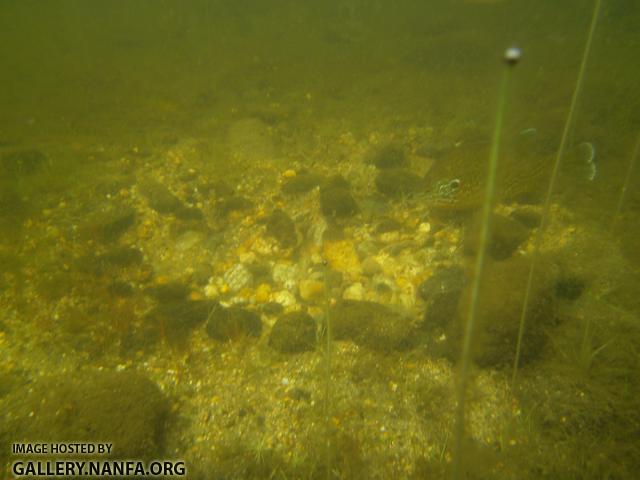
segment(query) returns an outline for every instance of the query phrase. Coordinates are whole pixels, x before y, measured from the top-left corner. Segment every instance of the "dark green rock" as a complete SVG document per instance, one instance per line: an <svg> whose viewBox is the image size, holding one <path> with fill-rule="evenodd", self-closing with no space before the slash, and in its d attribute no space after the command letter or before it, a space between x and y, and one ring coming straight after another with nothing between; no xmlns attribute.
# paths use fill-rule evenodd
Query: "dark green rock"
<svg viewBox="0 0 640 480"><path fill-rule="evenodd" d="M358 207L354 199L349 190L340 186L330 186L321 188L320 197L321 211L325 216L335 218L343 218L352 216L358 213Z"/></svg>
<svg viewBox="0 0 640 480"><path fill-rule="evenodd" d="M2 167L1 169L7 177L18 178L31 175L36 173L43 168L47 161L46 155L42 152L36 149L28 149L9 153L3 156L0 163Z"/></svg>
<svg viewBox="0 0 640 480"><path fill-rule="evenodd" d="M381 148L374 153L371 159L371 163L379 169L394 169L406 167L408 166L408 161L403 149L395 145L388 145Z"/></svg>
<svg viewBox="0 0 640 480"><path fill-rule="evenodd" d="M244 197L238 196L232 196L221 201L218 206L218 210L221 215L227 215L233 212L237 212L246 211L251 209L255 206L250 200Z"/></svg>
<svg viewBox="0 0 640 480"><path fill-rule="evenodd" d="M513 211L509 216L523 225L528 228L535 228L539 226L541 221L541 213L537 211L525 209L520 209Z"/></svg>
<svg viewBox="0 0 640 480"><path fill-rule="evenodd" d="M264 304L262 308L262 312L266 315L278 315L282 313L284 309L284 308L281 303L273 302L269 302Z"/></svg>
<svg viewBox="0 0 640 480"><path fill-rule="evenodd" d="M560 278L556 284L555 292L557 296L564 299L573 301L578 299L582 294L586 285L584 280L575 276L565 276L567 277Z"/></svg>
<svg viewBox="0 0 640 480"><path fill-rule="evenodd" d="M287 248L295 246L297 242L297 236L294 221L283 211L277 208L266 220L266 231L268 235L276 239L282 247Z"/></svg>
<svg viewBox="0 0 640 480"><path fill-rule="evenodd" d="M323 182L324 178L320 175L312 173L298 173L296 176L285 181L282 186L282 192L289 195L306 193L319 185Z"/></svg>
<svg viewBox="0 0 640 480"><path fill-rule="evenodd" d="M402 224L394 219L388 218L383 218L378 223L375 228L375 233L384 233L401 230Z"/></svg>
<svg viewBox="0 0 640 480"><path fill-rule="evenodd" d="M415 329L410 319L381 304L368 301L344 300L339 302L329 310L329 318L331 322L333 337L337 340L350 340L359 345L381 351L400 350L405 350L414 346L413 335Z"/></svg>
<svg viewBox="0 0 640 480"><path fill-rule="evenodd" d="M472 358L480 367L496 367L511 366L514 361L521 315L530 266L529 258L516 256L503 261L487 263L483 274L480 293L476 308L476 322L475 333L472 343ZM522 340L520 365L524 365L533 361L539 356L548 338L548 329L556 324L556 316L554 267L543 259L539 259L529 298L529 304L524 333ZM468 304L471 292L471 281L464 290L455 319L448 328L449 357L456 360L461 349L464 326L467 320Z"/></svg>
<svg viewBox="0 0 640 480"><path fill-rule="evenodd" d="M154 181L147 181L139 185L140 190L147 198L150 207L159 213L164 214L175 214L181 211L185 207L179 198L178 198L166 187Z"/></svg>
<svg viewBox="0 0 640 480"><path fill-rule="evenodd" d="M130 228L134 225L136 217L134 210L125 209L113 212L107 217L102 219L102 224L98 226L100 234L100 239L105 242L113 242L117 240Z"/></svg>
<svg viewBox="0 0 640 480"><path fill-rule="evenodd" d="M530 230L519 222L508 217L498 214L494 214L491 219L490 234L487 249L492 258L499 260L503 260L512 256L529 236ZM464 243L464 252L469 255L475 255L477 252L477 247L480 231L480 215L476 215L470 226L465 230Z"/></svg>
<svg viewBox="0 0 640 480"><path fill-rule="evenodd" d="M314 351L316 343L316 323L310 315L304 312L292 312L283 315L277 320L272 329L269 339L269 345L276 350L282 353L301 353L307 351Z"/></svg>
<svg viewBox="0 0 640 480"><path fill-rule="evenodd" d="M351 186L348 180L347 180L341 175L334 175L322 181L321 188L325 189L338 188L349 190L351 189Z"/></svg>
<svg viewBox="0 0 640 480"><path fill-rule="evenodd" d="M259 337L262 331L262 323L260 317L257 313L238 307L232 307L226 308L219 306L211 312L207 323L206 330L209 336L214 339L220 341L225 341L234 340L244 336Z"/></svg>
<svg viewBox="0 0 640 480"><path fill-rule="evenodd" d="M193 329L203 324L215 310L222 308L217 302L206 300L200 300L196 301L188 300L172 300L160 303L144 318L148 326L153 327L161 333L168 342L179 345L186 340Z"/></svg>
<svg viewBox="0 0 640 480"><path fill-rule="evenodd" d="M375 182L377 190L383 194L392 197L400 197L415 194L423 191L425 186L422 178L416 174L408 170L396 168L383 170L378 173Z"/></svg>
<svg viewBox="0 0 640 480"><path fill-rule="evenodd" d="M101 264L107 267L111 266L114 267L125 267L142 263L143 257L142 253L140 250L130 247L116 247L98 256L97 261Z"/></svg>
<svg viewBox="0 0 640 480"><path fill-rule="evenodd" d="M165 186L155 181L145 181L139 185L140 190L147 199L150 207L159 213L164 214L172 214L181 220L190 221L201 221L204 217L202 211L197 208L187 206Z"/></svg>
<svg viewBox="0 0 640 480"><path fill-rule="evenodd" d="M159 302L162 303L166 303L186 300L186 299L190 292L190 288L185 284L178 282L170 282L168 283L155 285L146 289L145 291Z"/></svg>
<svg viewBox="0 0 640 480"><path fill-rule="evenodd" d="M464 270L457 265L437 270L434 275L423 282L418 288L418 294L427 304L422 326L424 331L431 331L443 329L455 316L457 311L460 297L466 282Z"/></svg>
<svg viewBox="0 0 640 480"><path fill-rule="evenodd" d="M157 385L141 374L129 371L118 372L106 371L83 371L41 378L6 395L3 406L3 420L0 424L0 440L4 446L16 442L87 442L105 441L114 444L109 458L123 459L127 458L149 460L157 458L163 454L162 448L166 420L169 412L168 403ZM7 450L3 449L0 460L6 460Z"/></svg>
<svg viewBox="0 0 640 480"><path fill-rule="evenodd" d="M114 282L110 283L107 289L110 294L116 297L129 297L133 295L135 291L132 285L126 282L119 280L115 280Z"/></svg>

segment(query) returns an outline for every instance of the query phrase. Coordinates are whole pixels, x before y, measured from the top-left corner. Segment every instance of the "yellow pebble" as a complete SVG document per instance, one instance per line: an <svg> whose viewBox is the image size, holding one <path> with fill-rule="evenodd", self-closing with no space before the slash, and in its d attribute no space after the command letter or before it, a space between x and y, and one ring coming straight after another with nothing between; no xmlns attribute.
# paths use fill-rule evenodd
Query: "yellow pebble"
<svg viewBox="0 0 640 480"><path fill-rule="evenodd" d="M261 283L256 289L255 294L255 299L257 303L267 303L270 299L271 289L270 285L265 283Z"/></svg>
<svg viewBox="0 0 640 480"><path fill-rule="evenodd" d="M197 301L202 300L204 299L204 295L201 292L197 291L191 291L189 295L189 299L192 301Z"/></svg>
<svg viewBox="0 0 640 480"><path fill-rule="evenodd" d="M282 176L285 178L292 178L296 177L296 173L295 170L291 169L290 169L283 171Z"/></svg>

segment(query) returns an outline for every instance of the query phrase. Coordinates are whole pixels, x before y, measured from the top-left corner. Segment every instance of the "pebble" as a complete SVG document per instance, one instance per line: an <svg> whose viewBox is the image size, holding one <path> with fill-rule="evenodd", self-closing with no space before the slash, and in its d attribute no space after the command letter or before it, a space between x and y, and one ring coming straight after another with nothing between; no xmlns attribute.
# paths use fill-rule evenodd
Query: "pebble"
<svg viewBox="0 0 640 480"><path fill-rule="evenodd" d="M225 273L223 277L231 292L236 292L249 285L252 280L252 275L242 263L238 263L233 266L228 270Z"/></svg>
<svg viewBox="0 0 640 480"><path fill-rule="evenodd" d="M296 299L294 295L290 291L286 290L281 290L274 293L272 297L273 301L281 305L286 308L292 306L296 304Z"/></svg>
<svg viewBox="0 0 640 480"><path fill-rule="evenodd" d="M270 301L271 288L269 284L263 283L256 288L255 295L255 301L258 303L266 303Z"/></svg>
<svg viewBox="0 0 640 480"><path fill-rule="evenodd" d="M364 297L364 288L361 282L356 282L347 287L343 293L343 299L348 300L362 300Z"/></svg>
<svg viewBox="0 0 640 480"><path fill-rule="evenodd" d="M298 288L300 296L303 300L308 301L314 300L322 297L324 293L324 282L319 280L313 279L304 279L299 282Z"/></svg>
<svg viewBox="0 0 640 480"><path fill-rule="evenodd" d="M421 233L429 233L431 230L431 225L427 222L423 223L421 223L418 227L418 231Z"/></svg>
<svg viewBox="0 0 640 480"><path fill-rule="evenodd" d="M274 265L272 271L272 277L274 281L289 290L295 290L297 283L298 269L297 265L293 264L279 262Z"/></svg>
<svg viewBox="0 0 640 480"><path fill-rule="evenodd" d="M214 299L218 297L220 293L217 286L214 284L209 283L211 284L206 285L206 286L204 290L205 296L210 299Z"/></svg>
<svg viewBox="0 0 640 480"><path fill-rule="evenodd" d="M362 273L367 276L372 276L382 271L382 268L378 262L374 258L368 257L362 263Z"/></svg>

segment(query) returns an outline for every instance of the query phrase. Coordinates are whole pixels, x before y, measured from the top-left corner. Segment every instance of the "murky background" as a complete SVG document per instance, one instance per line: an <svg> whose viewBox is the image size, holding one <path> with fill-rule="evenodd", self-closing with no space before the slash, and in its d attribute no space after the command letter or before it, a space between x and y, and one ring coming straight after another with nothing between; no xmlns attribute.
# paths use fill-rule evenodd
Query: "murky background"
<svg viewBox="0 0 640 480"><path fill-rule="evenodd" d="M186 460L190 478L445 478L452 462L456 370L478 238L478 222L506 47L517 44L524 55L513 71L508 92L489 259L481 293L467 416L464 478L632 478L639 466L640 254L638 167L626 177L640 130L639 3L619 0L603 4L542 241L517 384L511 381L520 312L545 193L575 87L593 8L590 1L415 1L154 1L3 2L0 6L0 322L0 438L4 441L113 441L123 458L180 458ZM629 185L618 212L624 179ZM16 460L3 450L2 462Z"/></svg>

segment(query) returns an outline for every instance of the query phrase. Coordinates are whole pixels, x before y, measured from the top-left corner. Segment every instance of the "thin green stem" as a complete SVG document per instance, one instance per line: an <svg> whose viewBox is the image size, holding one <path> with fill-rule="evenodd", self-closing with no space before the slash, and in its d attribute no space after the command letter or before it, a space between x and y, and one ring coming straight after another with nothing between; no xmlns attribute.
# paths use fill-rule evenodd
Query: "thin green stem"
<svg viewBox="0 0 640 480"><path fill-rule="evenodd" d="M640 155L640 133L627 169L623 185L621 189L612 222L612 227L616 226L620 216L628 187L629 186L633 171Z"/></svg>
<svg viewBox="0 0 640 480"><path fill-rule="evenodd" d="M521 314L511 381L513 387L516 381L521 353L522 341L533 282L543 236L549 221L549 215L552 195L558 175L559 169L568 141L570 131L572 127L577 103L582 87L595 29L598 21L601 4L601 0L595 0L592 17L575 87L560 143L554 163L543 206L543 210L540 224L535 236L534 245L527 281Z"/></svg>
<svg viewBox="0 0 640 480"><path fill-rule="evenodd" d="M454 434L453 457L451 474L453 480L457 480L462 477L462 446L464 439L465 411L466 395L471 359L471 346L475 328L477 312L477 305L483 268L485 263L486 249L489 236L491 215L495 190L496 176L506 99L512 69L510 65L507 65L502 76L496 120L488 166L487 180L481 218L481 227L478 250L475 263L471 294L465 327L456 395L457 399Z"/></svg>

